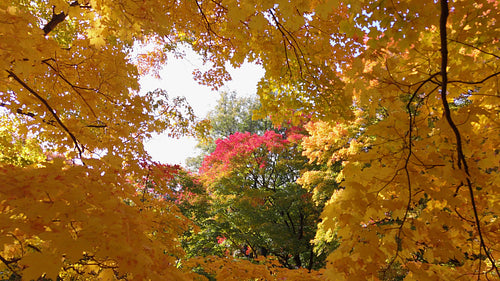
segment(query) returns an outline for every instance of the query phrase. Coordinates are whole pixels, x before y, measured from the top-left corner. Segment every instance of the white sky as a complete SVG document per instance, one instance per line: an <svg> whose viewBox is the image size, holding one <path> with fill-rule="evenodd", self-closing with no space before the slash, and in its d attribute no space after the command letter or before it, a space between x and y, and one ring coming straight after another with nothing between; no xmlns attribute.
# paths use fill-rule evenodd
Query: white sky
<svg viewBox="0 0 500 281"><path fill-rule="evenodd" d="M156 79L151 76L146 76L140 79L141 91L151 91L157 88L165 89L170 97L179 96L185 96L187 100L193 109L196 116L201 118L205 117L209 110L214 108L219 97L219 92L212 91L209 87L198 84L193 78L192 71L196 68L203 68L201 58L190 50L186 50L186 56L182 60L169 57L166 64L160 73L161 79ZM154 137L145 143L146 148L153 158L153 160L163 163L185 165L185 158L197 155L197 151L195 150L196 140L191 137L184 137L180 139L173 139L163 135L154 136ZM264 73L263 69L259 66L252 64L245 64L242 68L230 70L232 81L227 82L219 91L235 91L238 95L245 96L256 95L256 86Z"/></svg>

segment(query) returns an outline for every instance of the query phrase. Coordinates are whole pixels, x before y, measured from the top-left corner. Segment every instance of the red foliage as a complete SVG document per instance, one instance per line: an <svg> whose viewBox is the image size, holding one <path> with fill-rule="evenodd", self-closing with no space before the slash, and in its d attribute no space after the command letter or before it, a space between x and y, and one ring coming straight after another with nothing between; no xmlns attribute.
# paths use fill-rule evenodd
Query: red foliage
<svg viewBox="0 0 500 281"><path fill-rule="evenodd" d="M162 163L147 161L140 161L139 163L143 169L147 170L147 174L143 176L141 180L140 180L135 183L138 189L136 194L141 194L145 192L160 194L167 194L172 195L172 190L166 188L179 173L182 169L181 165L160 164Z"/></svg>
<svg viewBox="0 0 500 281"><path fill-rule="evenodd" d="M141 161L139 164L143 167L141 168L147 169L148 171L146 178L151 179L156 179L154 178L161 179L167 181L173 179L179 172L182 168L181 166L176 164L177 165L164 164L156 162L145 161Z"/></svg>
<svg viewBox="0 0 500 281"><path fill-rule="evenodd" d="M287 140L291 143L298 143L306 136L307 132L303 127L299 126L293 126L286 130L286 132Z"/></svg>
<svg viewBox="0 0 500 281"><path fill-rule="evenodd" d="M252 134L248 132L244 133L238 132L224 139L218 139L216 142L216 148L213 153L205 157L201 168L200 173L209 177L214 177L222 174L233 168L235 163L247 159L253 155L258 164L259 168L265 168L266 162L265 157L255 155L255 152L261 148L270 152L278 152L285 148L290 142L281 135L273 131L267 131L264 135L260 136L256 134Z"/></svg>
<svg viewBox="0 0 500 281"><path fill-rule="evenodd" d="M188 190L180 190L175 194L176 200L175 198L175 203L178 204L186 203L191 204L198 199L198 195Z"/></svg>
<svg viewBox="0 0 500 281"><path fill-rule="evenodd" d="M222 236L217 236L217 242L218 244L222 244L226 239L226 237Z"/></svg>

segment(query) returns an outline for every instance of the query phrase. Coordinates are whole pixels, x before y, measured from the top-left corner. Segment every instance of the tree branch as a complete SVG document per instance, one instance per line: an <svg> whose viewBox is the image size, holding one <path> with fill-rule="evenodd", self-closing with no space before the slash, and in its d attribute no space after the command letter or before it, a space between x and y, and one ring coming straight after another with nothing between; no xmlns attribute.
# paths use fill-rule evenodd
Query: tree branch
<svg viewBox="0 0 500 281"><path fill-rule="evenodd" d="M45 36L53 30L58 25L62 22L64 21L67 16L67 13L63 12L62 12L58 14L55 13L55 6L52 6L52 17L50 21L41 29L43 30ZM88 4L80 4L77 0L72 2L68 6L73 7L77 6L81 8L86 8L88 9L92 7Z"/></svg>
<svg viewBox="0 0 500 281"><path fill-rule="evenodd" d="M20 84L34 96L43 104L55 119L56 121L70 137L75 145L75 146L79 153L80 157L81 159L82 157L83 149L83 145L81 148L77 139L73 133L66 127L55 111L48 103L48 102L35 91L30 87L16 75L16 74L9 70L5 70L9 73L9 77L11 77L15 80Z"/></svg>
<svg viewBox="0 0 500 281"><path fill-rule="evenodd" d="M453 39L447 39L450 41L460 44L464 45L477 50L485 54L490 55L498 59L500 59L500 56L490 52L485 51L471 44L470 44Z"/></svg>
<svg viewBox="0 0 500 281"><path fill-rule="evenodd" d="M202 16L204 22L205 22L207 29L209 37L211 33L212 34L213 34L220 39L228 41L228 39L223 37L219 35L212 29L212 25L208 19L208 18L202 8L198 0L195 0L195 2L199 11Z"/></svg>
<svg viewBox="0 0 500 281"><path fill-rule="evenodd" d="M481 80L477 81L469 81L453 80L449 80L448 83L459 83L472 85L477 84L481 84L488 80L489 79L494 77L498 75L500 75L500 71L495 73L494 73L488 76Z"/></svg>
<svg viewBox="0 0 500 281"><path fill-rule="evenodd" d="M5 265L14 275L19 276L16 271L12 268L10 264L18 262L21 258L16 258L9 260L5 259L4 257L0 255L0 261L5 264Z"/></svg>
<svg viewBox="0 0 500 281"><path fill-rule="evenodd" d="M97 119L97 115L84 97L80 92L79 89L83 88L82 87L78 87L72 84L63 74L46 60L43 60L42 63L46 65L55 72L57 76L58 76L67 84L80 96L83 101L87 106L96 119Z"/></svg>
<svg viewBox="0 0 500 281"><path fill-rule="evenodd" d="M58 14L55 13L55 6L53 6L52 14L52 18L51 19L42 29L44 32L45 37L49 33L59 24L64 21L67 15L63 12L62 12Z"/></svg>
<svg viewBox="0 0 500 281"><path fill-rule="evenodd" d="M291 71L288 59L287 50L287 42L292 49L296 58L299 69L300 77L303 78L303 72L302 65L300 60L301 56L304 63L304 65L307 69L307 62L305 61L305 57L300 47L293 34L284 27L273 12L272 8L269 13L273 19L276 25L276 27L281 34L283 38L283 44L284 44L286 60L289 71ZM300 51L300 56L298 55ZM292 75L292 73L289 74Z"/></svg>
<svg viewBox="0 0 500 281"><path fill-rule="evenodd" d="M475 223L479 238L481 247L484 251L486 256L491 263L491 268L496 271L498 277L500 273L496 265L495 260L492 256L485 243L480 223L477 206L475 202L475 197L470 174L466 159L463 150L463 146L460 133L451 116L451 113L447 99L447 84L449 83L447 74L448 60L447 31L446 27L449 11L448 0L441 0L440 31L441 53L441 74L442 78L441 89L441 98L444 110L445 117L449 125L454 132L457 144L458 163L457 164L459 169L463 169L466 175L466 180L474 216ZM485 81L491 77L489 77L483 80Z"/></svg>
<svg viewBox="0 0 500 281"><path fill-rule="evenodd" d="M37 114L30 112L26 112L21 109L22 108L17 108L19 109L16 109L15 113L29 117L35 119L37 118ZM93 124L85 125L85 127L90 128L107 128L108 126L98 120L96 123L97 124ZM55 126L54 121L52 120L48 120L42 119L41 121L46 124L53 126ZM8 108L8 106L9 104L4 103L0 103L0 107Z"/></svg>

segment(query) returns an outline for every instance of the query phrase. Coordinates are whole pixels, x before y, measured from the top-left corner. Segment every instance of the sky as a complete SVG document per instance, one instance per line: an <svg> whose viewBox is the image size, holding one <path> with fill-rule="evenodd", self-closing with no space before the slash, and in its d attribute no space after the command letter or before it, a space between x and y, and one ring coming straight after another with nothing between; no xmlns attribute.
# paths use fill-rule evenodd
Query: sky
<svg viewBox="0 0 500 281"><path fill-rule="evenodd" d="M169 57L165 66L160 72L160 80L148 75L140 79L141 91L146 92L159 88L166 90L170 97L179 96L184 96L193 109L196 116L200 118L205 117L208 112L214 108L219 97L219 93L223 91L234 91L241 96L248 96L255 95L257 84L265 72L260 66L253 64L244 64L240 69L230 69L232 80L228 82L216 92L211 90L208 86L201 85L194 81L192 73L195 68L203 68L202 62L199 56L190 50L185 50L186 55L184 59L177 59L173 57ZM172 139L165 135L156 135L145 143L146 150L150 153L154 161L169 164L176 164L185 165L185 158L195 156L198 154L195 148L196 140L192 137L183 137L179 139Z"/></svg>

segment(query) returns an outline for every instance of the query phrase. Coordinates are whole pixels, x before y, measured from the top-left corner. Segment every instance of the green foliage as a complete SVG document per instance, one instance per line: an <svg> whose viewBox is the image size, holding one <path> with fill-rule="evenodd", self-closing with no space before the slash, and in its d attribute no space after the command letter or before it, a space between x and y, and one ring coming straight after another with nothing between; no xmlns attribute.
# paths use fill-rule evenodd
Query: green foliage
<svg viewBox="0 0 500 281"><path fill-rule="evenodd" d="M218 242L218 237L222 237L223 235L218 226L210 216L210 207L209 197L204 186L200 182L197 175L184 170L179 170L177 174L169 181L169 188L173 191L174 195L171 200L175 202L182 214L191 220L194 224L184 232L181 238L182 245L186 252L188 258L213 255L223 256L227 248Z"/></svg>
<svg viewBox="0 0 500 281"><path fill-rule="evenodd" d="M314 251L312 243L323 204L315 204L312 200L312 193L303 188L296 182L303 170L308 168L307 159L301 155L300 146L274 131L268 131L262 136L247 133L236 133L223 140L218 140L216 150L205 159L201 172L209 193L211 206L210 213L215 223L231 243L230 247L245 257L255 258L261 255L271 255L277 257L282 266L293 268L305 267L310 268L318 268L324 265L325 252L318 257Z"/></svg>
<svg viewBox="0 0 500 281"><path fill-rule="evenodd" d="M255 97L238 97L235 92L228 93L226 92L222 92L217 104L213 110L208 113L207 119L211 121L212 129L209 136L214 140L226 137L237 132L248 132L258 134L262 134L272 126L269 120L265 119L261 120L253 120L253 112L260 107L260 103ZM215 148L213 146L210 152L212 152Z"/></svg>
<svg viewBox="0 0 500 281"><path fill-rule="evenodd" d="M202 152L197 156L186 159L187 166L194 170L198 170L201 166L203 158L215 150L215 140L226 137L237 132L248 132L262 134L273 126L268 118L262 119L254 120L253 116L253 112L260 108L260 103L256 98L248 97L238 97L235 92L229 93L225 92L221 92L220 96L214 109L207 114L206 119L210 122L211 128L208 134L203 135L203 140L200 140L197 147Z"/></svg>

